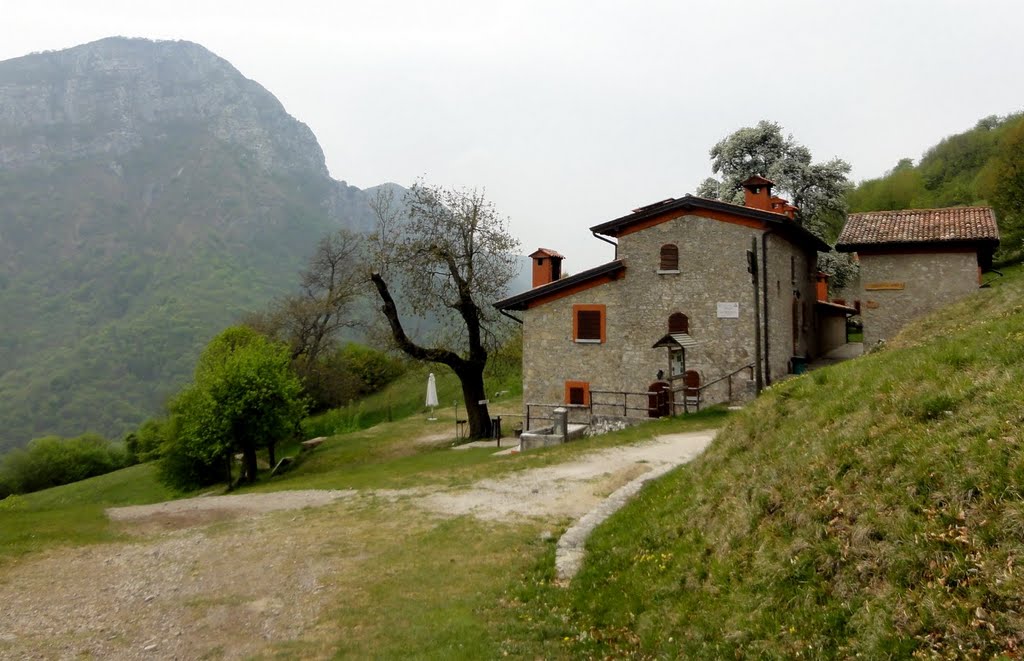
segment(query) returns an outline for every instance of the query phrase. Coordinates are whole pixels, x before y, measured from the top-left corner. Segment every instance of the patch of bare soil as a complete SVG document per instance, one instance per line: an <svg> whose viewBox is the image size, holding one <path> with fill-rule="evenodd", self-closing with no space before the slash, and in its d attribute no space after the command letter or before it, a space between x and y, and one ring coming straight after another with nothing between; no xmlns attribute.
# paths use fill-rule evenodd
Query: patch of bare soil
<svg viewBox="0 0 1024 661"><path fill-rule="evenodd" d="M322 528L303 525L306 517L294 512L255 518L227 528L195 528L164 534L137 544L111 544L56 550L17 565L0 582L4 615L0 620L0 658L103 658L130 659L153 658L244 658L265 652L271 644L313 636L322 609L333 602L331 577L357 558L324 553Z"/></svg>
<svg viewBox="0 0 1024 661"><path fill-rule="evenodd" d="M330 657L330 644L338 635L325 615L344 600L347 591L360 589L358 578L367 574L381 547L402 538L410 517L387 514L400 505L385 504L384 513L362 509L368 503L353 491L298 491L207 497L107 510L110 519L143 535L134 542L56 549L7 566L0 575L0 658L245 658L272 654L283 646L305 659ZM682 463L701 451L713 433L668 436L650 442L594 452L562 464L520 471L458 490L420 489L370 492L376 501L398 499L441 516L472 515L492 522L520 518L580 516L611 491L654 466Z"/></svg>
<svg viewBox="0 0 1024 661"><path fill-rule="evenodd" d="M415 439L414 442L417 445L429 445L433 446L446 444L451 442L455 434L449 430L444 432L438 432L421 436Z"/></svg>

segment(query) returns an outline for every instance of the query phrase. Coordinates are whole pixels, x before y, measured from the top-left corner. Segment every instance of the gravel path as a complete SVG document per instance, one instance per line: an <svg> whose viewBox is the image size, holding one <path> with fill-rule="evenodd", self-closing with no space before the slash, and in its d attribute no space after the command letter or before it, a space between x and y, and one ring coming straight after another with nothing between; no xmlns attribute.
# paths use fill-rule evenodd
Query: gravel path
<svg viewBox="0 0 1024 661"><path fill-rule="evenodd" d="M485 520L505 520L516 517L581 516L597 506L611 492L648 471L682 464L696 456L714 437L714 430L693 433L668 435L646 442L592 452L571 461L551 466L514 472L499 478L482 480L463 490L428 493L417 500L418 505L438 513L456 516L469 514Z"/></svg>
<svg viewBox="0 0 1024 661"><path fill-rule="evenodd" d="M377 547L402 538L409 517L388 517L389 500L400 500L439 516L471 515L487 521L546 518L554 523L581 516L600 505L606 496L650 471L663 471L691 459L713 438L713 432L662 437L652 441L587 453L563 464L521 470L460 489L427 488L385 491L298 491L204 497L107 510L112 521L137 535L136 541L53 549L9 565L0 572L0 658L106 658L129 659L252 658L272 654L275 643L308 644L302 655L328 659L332 651L322 646L337 638L326 612L345 602L346 591L361 589L359 579L376 563Z"/></svg>

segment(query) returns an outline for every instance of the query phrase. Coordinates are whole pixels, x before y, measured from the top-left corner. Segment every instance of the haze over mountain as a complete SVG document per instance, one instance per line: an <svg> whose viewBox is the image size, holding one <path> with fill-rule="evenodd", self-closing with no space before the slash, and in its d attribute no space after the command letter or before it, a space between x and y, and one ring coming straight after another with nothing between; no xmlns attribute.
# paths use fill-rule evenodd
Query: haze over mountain
<svg viewBox="0 0 1024 661"><path fill-rule="evenodd" d="M111 38L61 51L34 54L0 63L0 451L46 433L73 435L92 430L116 437L159 410L160 403L189 377L198 350L221 328L295 284L297 271L322 235L338 226L365 230L373 221L367 202L372 194L330 178L321 148L311 130L288 114L273 94L209 51L194 43Z"/></svg>

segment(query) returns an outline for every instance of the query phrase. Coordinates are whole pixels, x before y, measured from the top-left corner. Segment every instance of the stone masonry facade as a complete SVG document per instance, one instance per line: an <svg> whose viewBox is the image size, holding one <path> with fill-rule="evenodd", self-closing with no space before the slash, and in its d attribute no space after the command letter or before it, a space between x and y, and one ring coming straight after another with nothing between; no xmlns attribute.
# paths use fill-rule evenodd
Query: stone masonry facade
<svg viewBox="0 0 1024 661"><path fill-rule="evenodd" d="M753 294L746 253L754 236L758 241L758 260L762 256L761 240L767 241L767 293L768 370L773 381L789 373L792 355L811 356L814 352L814 273L816 254L766 230L682 212L672 219L619 237L617 258L626 266L623 277L524 310L523 380L525 402L551 404L564 403L566 381L588 382L590 390L646 392L661 370L668 370L668 350L651 346L667 333L669 315L678 311L688 316L689 333L699 345L686 351L686 369L699 372L702 385L755 361ZM573 305L604 305L605 341L601 343L578 343L573 340ZM661 246L676 243L679 251L679 273L659 273ZM728 389L725 381L704 393L708 401L725 401ZM738 303L739 318L718 318L718 303ZM750 375L746 370L732 378L734 389L742 389ZM646 413L633 410L629 415L642 416ZM758 303L765 303L763 290ZM632 401L640 406L642 397Z"/></svg>
<svg viewBox="0 0 1024 661"><path fill-rule="evenodd" d="M875 346L879 341L891 338L910 321L975 291L978 287L978 259L976 250L936 251L927 252L860 253L861 274L859 295L864 328L864 341L866 349Z"/></svg>

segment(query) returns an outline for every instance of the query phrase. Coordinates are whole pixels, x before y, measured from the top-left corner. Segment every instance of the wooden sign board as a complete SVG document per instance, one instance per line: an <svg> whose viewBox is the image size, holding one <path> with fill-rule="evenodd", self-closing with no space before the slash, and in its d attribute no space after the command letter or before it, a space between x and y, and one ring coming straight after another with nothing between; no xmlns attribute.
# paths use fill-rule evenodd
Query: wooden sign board
<svg viewBox="0 0 1024 661"><path fill-rule="evenodd" d="M878 309L880 304L875 301L869 300L865 303L866 308L871 309Z"/></svg>
<svg viewBox="0 0 1024 661"><path fill-rule="evenodd" d="M868 291L905 290L905 282L874 282L872 283L867 283L864 288Z"/></svg>

